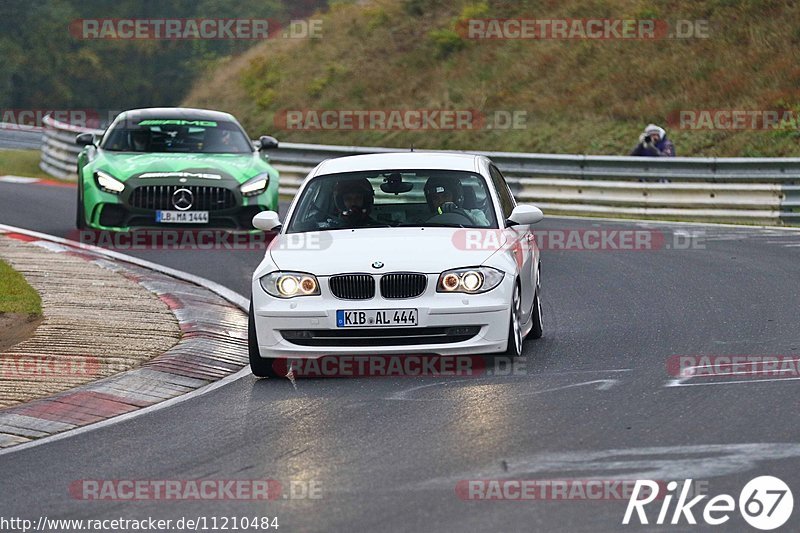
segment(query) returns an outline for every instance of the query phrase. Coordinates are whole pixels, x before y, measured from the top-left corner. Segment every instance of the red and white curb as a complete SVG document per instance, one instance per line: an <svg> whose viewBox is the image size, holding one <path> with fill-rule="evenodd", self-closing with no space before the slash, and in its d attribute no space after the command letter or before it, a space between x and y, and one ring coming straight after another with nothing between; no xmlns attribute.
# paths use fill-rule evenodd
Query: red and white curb
<svg viewBox="0 0 800 533"><path fill-rule="evenodd" d="M72 434L106 425L176 403L207 392L249 374L247 348L247 299L211 281L118 253L31 231L0 224L0 234L38 245L58 253L67 253L115 271L147 288L165 302L175 315L182 332L181 340L165 353L145 363L141 367L112 376L51 396L0 410L0 454L15 451Z"/></svg>
<svg viewBox="0 0 800 533"><path fill-rule="evenodd" d="M51 179L46 179L12 175L4 175L0 177L0 182L19 184L35 184L39 185L63 187L72 188L76 188L76 183L73 183Z"/></svg>

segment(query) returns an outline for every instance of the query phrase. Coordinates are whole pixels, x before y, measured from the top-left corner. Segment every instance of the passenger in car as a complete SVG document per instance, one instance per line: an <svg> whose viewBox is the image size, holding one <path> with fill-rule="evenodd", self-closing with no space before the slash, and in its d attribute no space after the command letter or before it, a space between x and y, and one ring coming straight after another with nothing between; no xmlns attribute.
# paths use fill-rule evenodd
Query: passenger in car
<svg viewBox="0 0 800 533"><path fill-rule="evenodd" d="M426 200L434 217L448 213L455 213L462 214L475 225L489 227L489 222L483 210L473 208L467 210L465 202L465 189L457 178L432 177L427 180L424 188ZM474 198L474 191L470 189L471 194Z"/></svg>

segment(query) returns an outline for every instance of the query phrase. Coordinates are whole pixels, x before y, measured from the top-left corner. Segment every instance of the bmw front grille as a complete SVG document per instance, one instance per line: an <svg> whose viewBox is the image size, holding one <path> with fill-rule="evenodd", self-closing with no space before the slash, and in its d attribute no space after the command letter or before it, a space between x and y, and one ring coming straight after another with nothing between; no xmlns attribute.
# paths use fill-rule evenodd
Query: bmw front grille
<svg viewBox="0 0 800 533"><path fill-rule="evenodd" d="M418 297L425 291L427 284L427 278L424 274L412 273L391 273L383 275L380 279L380 287L381 295L387 299L401 299Z"/></svg>
<svg viewBox="0 0 800 533"><path fill-rule="evenodd" d="M337 298L349 300L361 300L370 299L375 296L375 283L373 277L368 274L345 274L341 275L332 276L329 281L330 290Z"/></svg>
<svg viewBox="0 0 800 533"><path fill-rule="evenodd" d="M404 299L417 297L424 293L427 286L427 275L418 273L390 273L380 276L380 292L383 298L390 299ZM374 298L376 291L375 278L369 274L340 274L331 277L329 281L329 287L334 296L340 299L351 300L365 300Z"/></svg>

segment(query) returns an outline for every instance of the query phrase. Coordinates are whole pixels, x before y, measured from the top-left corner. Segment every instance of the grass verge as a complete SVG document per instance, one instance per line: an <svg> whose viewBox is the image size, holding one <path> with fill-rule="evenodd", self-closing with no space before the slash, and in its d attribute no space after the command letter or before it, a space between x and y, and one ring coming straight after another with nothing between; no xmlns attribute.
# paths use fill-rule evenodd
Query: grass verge
<svg viewBox="0 0 800 533"><path fill-rule="evenodd" d="M41 315L41 300L37 292L30 286L22 275L11 267L8 263L0 260L0 314L5 313L12 313L32 315L38 316Z"/></svg>
<svg viewBox="0 0 800 533"><path fill-rule="evenodd" d="M42 171L39 167L41 155L40 151L36 150L0 150L0 175L13 175L46 179L54 179Z"/></svg>
<svg viewBox="0 0 800 533"><path fill-rule="evenodd" d="M184 104L225 110L239 117L252 136L271 133L283 141L349 145L511 151L578 154L627 155L649 121L665 126L680 156L796 156L800 151L800 129L794 119L775 129L727 129L722 126L694 128L677 120L683 111L787 111L790 118L800 116L800 70L797 51L800 43L800 3L777 0L709 0L705 2L653 2L649 0L586 0L497 2L485 0L344 0L331 3L329 11L312 17L322 21L320 38L270 40L219 63L197 81ZM470 21L520 19L569 20L590 19L661 21L674 29L681 20L707 29L693 37L654 39L472 39L462 30ZM326 110L478 110L487 121L466 129L349 127L327 129L309 121L287 125L288 113L317 115ZM512 126L497 119L511 113L525 120Z"/></svg>

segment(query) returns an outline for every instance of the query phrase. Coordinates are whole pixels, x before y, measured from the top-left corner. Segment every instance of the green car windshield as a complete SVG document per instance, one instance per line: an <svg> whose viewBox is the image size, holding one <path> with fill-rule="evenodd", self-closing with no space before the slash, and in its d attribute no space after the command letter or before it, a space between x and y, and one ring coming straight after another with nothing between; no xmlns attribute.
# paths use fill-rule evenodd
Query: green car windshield
<svg viewBox="0 0 800 533"><path fill-rule="evenodd" d="M142 119L135 123L129 120L123 120L113 126L104 137L101 148L109 151L163 153L252 153L253 145L238 125L232 122L201 120L167 119Z"/></svg>

